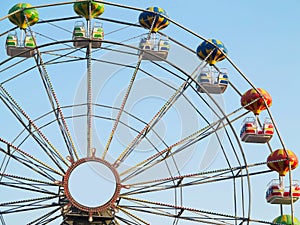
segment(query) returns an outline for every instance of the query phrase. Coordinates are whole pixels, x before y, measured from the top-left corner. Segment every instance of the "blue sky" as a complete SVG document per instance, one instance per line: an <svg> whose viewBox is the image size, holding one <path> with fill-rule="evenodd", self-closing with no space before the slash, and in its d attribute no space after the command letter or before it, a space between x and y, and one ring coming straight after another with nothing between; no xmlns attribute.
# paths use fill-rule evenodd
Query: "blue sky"
<svg viewBox="0 0 300 225"><path fill-rule="evenodd" d="M300 156L298 127L300 126L298 101L300 96L299 91L300 76L298 71L300 46L299 44L300 36L299 22L300 18L299 10L300 6L300 0L291 0L285 3L281 1L241 1L237 0L227 1L223 0L211 1L190 0L186 1L178 0L168 1L164 0L158 1L133 0L127 1L115 0L111 2L130 5L141 8L146 8L150 6L160 6L166 10L170 18L206 38L214 38L219 39L224 43L228 50L230 58L256 86L266 89L271 95L273 99L273 104L270 109L286 146ZM279 208L264 205L258 206L262 209L255 212L255 217L271 220L279 214ZM12 5L20 1L10 0L1 2L0 17L5 16ZM190 47L196 49L197 45L194 37L179 35L176 35L180 41L187 42L191 41ZM252 152L249 153L251 160L255 161L255 155L260 154L256 144L245 148ZM54 0L31 0L27 2L36 5L58 2ZM225 107L232 108L233 100L230 95L224 97ZM12 27L8 20L0 22L2 31ZM269 180L256 180L260 187L264 187ZM295 179L300 179L300 169L296 169L293 175ZM238 85L241 93L245 92L248 87L244 84ZM62 10L57 9L53 18L61 17ZM171 24L165 32L178 32ZM2 61L6 56L2 48L0 57ZM265 190L254 190L262 197ZM300 217L300 212L296 205L296 216ZM110 17L116 16L105 12L104 15ZM0 43L0 47L4 48L4 43ZM123 14L119 16L126 18ZM258 162L263 160L258 158Z"/></svg>

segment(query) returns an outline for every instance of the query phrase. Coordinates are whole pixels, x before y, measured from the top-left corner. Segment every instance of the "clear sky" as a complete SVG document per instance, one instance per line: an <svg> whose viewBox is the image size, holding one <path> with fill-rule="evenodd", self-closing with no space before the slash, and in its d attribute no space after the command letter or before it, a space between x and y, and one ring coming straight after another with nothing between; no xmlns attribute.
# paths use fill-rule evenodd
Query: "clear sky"
<svg viewBox="0 0 300 225"><path fill-rule="evenodd" d="M300 156L299 145L299 108L298 103L300 95L298 85L300 81L298 68L300 48L300 31L299 27L300 15L300 0L280 1L263 1L259 0L247 1L234 0L228 1L223 0L213 1L189 0L174 0L170 1L164 0L152 0L148 1L142 0L133 0L127 1L113 0L110 2L129 5L140 8L146 8L150 6L160 6L166 10L170 18L205 38L215 38L221 40L228 49L228 56L251 81L255 86L266 89L271 95L273 99L273 104L270 109L286 147ZM252 185L258 185L259 189L254 188L254 204L256 209L252 211L255 218L263 220L271 220L279 215L279 207L267 205L264 200L260 200L264 196L266 184L277 176L269 177L254 181ZM261 162L267 158L267 152L261 153L258 145L250 145L245 147L251 162ZM1 0L0 17L5 17L10 7L20 1L14 0ZM187 42L191 40L190 48L196 49L197 45L194 37L176 34L179 41ZM225 108L230 109L236 108L230 95L224 95ZM59 2L55 0L31 0L27 2L36 5ZM6 20L0 22L0 33L12 27L10 21ZM58 7L57 11L45 12L54 14L45 18L60 18L64 11ZM118 19L118 16L126 19L126 15L109 14L109 10L103 14L109 18ZM6 58L3 41L0 45L0 55L1 61ZM240 92L244 93L248 87L243 83L237 83ZM300 168L293 173L294 179L300 179ZM300 213L297 202L295 208L295 215L300 219ZM172 32L180 32L171 26L167 28ZM0 107L0 124L6 125L2 120ZM273 146L275 150L278 139ZM255 160L256 155L261 158ZM259 200L263 203L255 203ZM214 199L215 203L220 200ZM129 18L130 22L135 20ZM240 124L235 124L236 128ZM5 40L2 36L1 41Z"/></svg>

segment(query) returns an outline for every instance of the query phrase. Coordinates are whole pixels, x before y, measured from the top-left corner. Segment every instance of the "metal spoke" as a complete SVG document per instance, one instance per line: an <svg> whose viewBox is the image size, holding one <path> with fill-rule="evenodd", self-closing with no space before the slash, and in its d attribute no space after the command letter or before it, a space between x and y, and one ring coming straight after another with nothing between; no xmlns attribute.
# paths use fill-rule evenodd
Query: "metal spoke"
<svg viewBox="0 0 300 225"><path fill-rule="evenodd" d="M72 159L74 154L77 159L79 158L76 150L75 145L71 137L71 135L63 114L58 100L47 71L43 61L41 51L40 53L39 48L36 49L37 52L38 53L34 56L39 73L47 93L49 101L50 101L53 111L55 112L55 108L59 112L54 114L57 119L57 122L60 128L61 133L68 149L69 154ZM28 26L28 28L32 36L33 36L33 31L32 31L30 26ZM25 18L27 25L29 25L27 17L25 17ZM36 46L36 43L34 39L35 44Z"/></svg>
<svg viewBox="0 0 300 225"><path fill-rule="evenodd" d="M33 121L18 104L11 96L1 84L0 86L0 91L3 93L0 93L0 98L3 102L10 110L16 118L24 127L33 138L39 145L42 149L49 157L58 167L61 171L65 171L64 170L58 161L58 159L66 165L69 165L66 161L54 146L50 142ZM26 122L21 118L23 117L27 120ZM31 129L33 128L35 132L34 133Z"/></svg>
<svg viewBox="0 0 300 225"><path fill-rule="evenodd" d="M25 190L34 193L49 194L53 195L57 195L56 193L52 193L47 190L43 190L40 188L35 188L37 187L33 184L25 184L17 182L18 183L6 182L0 182L0 186L5 187L9 187L11 191L12 190L15 189L19 191L23 191Z"/></svg>
<svg viewBox="0 0 300 225"><path fill-rule="evenodd" d="M247 176L247 174L240 174L242 170L245 170L245 166L237 169L232 170L230 167L227 172L225 168L219 171L223 172L212 176L208 176L198 175L184 175L179 177L175 177L176 180L178 180L176 185L171 185L166 183L174 182L174 179L165 178L165 180L161 179L158 181L154 180L150 181L141 182L141 184L129 184L125 187L132 188L137 188L139 189L126 192L121 196L133 196L139 194L143 194L153 192L161 192L167 190L195 186L202 185L210 183L214 183L221 182L238 178L242 178ZM264 171L250 173L251 176L259 175L272 172L269 169ZM209 171L203 174L212 174L217 173L216 171ZM237 170L237 173L233 175L224 175L231 173L236 170ZM195 180L183 182L184 179L195 179ZM142 183L149 184L144 186Z"/></svg>
<svg viewBox="0 0 300 225"><path fill-rule="evenodd" d="M56 220L60 218L62 215L61 213L57 215L54 215L56 212L62 209L63 206L61 206L41 216L33 221L27 224L30 225L35 224L37 225L48 224L48 223ZM51 217L53 215L55 216Z"/></svg>
<svg viewBox="0 0 300 225"><path fill-rule="evenodd" d="M150 223L145 221L137 216L131 213L125 209L125 206L124 208L119 206L117 206L117 210L118 209L124 213L135 221L138 221L142 223L142 224L149 225Z"/></svg>
<svg viewBox="0 0 300 225"><path fill-rule="evenodd" d="M190 79L194 79L197 75L197 71L205 64L205 61L203 61L186 80L175 92L163 106L154 116L151 120L144 128L134 139L120 155L117 159L114 164L116 167L126 159L133 150L142 140L161 118L171 107L182 94L192 80ZM212 51L208 54L207 59L212 53Z"/></svg>
<svg viewBox="0 0 300 225"><path fill-rule="evenodd" d="M168 154L174 149L172 148L182 145L187 144L189 144L180 148L174 153L174 151L172 155L181 151L185 149L185 147L190 146L190 144L194 143L206 137L211 134L215 133L218 130L226 126L228 124L222 124L222 122L225 118L221 118L220 120L213 123L205 127L186 137L165 149L156 154L141 162L133 166L120 174L122 176L132 171L138 172L136 171L141 170L145 171L144 170L153 166L156 164L161 162L161 160L165 160L168 156L163 157L163 155L168 153ZM239 109L234 111L226 116L226 119L227 118L235 114L243 108L239 108ZM232 122L238 119L244 115L241 115L231 120L233 121L230 122ZM217 129L210 131L215 125L219 125ZM144 165L149 163L150 162L154 162L148 167L143 167L146 166ZM128 177L123 179L123 181L128 180L129 176ZM162 159L155 161L155 160L159 158L162 157Z"/></svg>
<svg viewBox="0 0 300 225"><path fill-rule="evenodd" d="M118 114L114 124L112 130L110 134L105 148L103 153L102 157L104 160L107 153L112 140L115 132L116 130L122 114L124 110L125 106L131 90L133 86L135 79L140 67L142 61L142 57L144 53L143 50L139 56L138 60L128 86L121 105L120 110ZM154 19L152 23L147 36L147 40L149 40L151 35L154 24L154 23L156 19Z"/></svg>
<svg viewBox="0 0 300 225"><path fill-rule="evenodd" d="M126 200L134 202L146 204L151 206L147 209L151 209L152 208L151 205L154 206L160 207L161 209L169 212L164 214L165 216L170 215L170 213L172 210L177 209L184 211L195 213L207 214L208 215L216 216L220 217L224 219L225 218L235 220L244 220L244 218L242 217L236 217L232 215L213 212L203 210L192 208L181 206L177 206L170 204L159 202L154 202L146 200L138 199L136 198L122 197ZM131 207L129 208L133 211L137 211L139 209L136 207ZM174 217L178 217L177 213L171 216ZM121 206L119 207L123 207L127 209L130 207L126 206ZM158 212L155 212L151 210L150 212L155 214Z"/></svg>
<svg viewBox="0 0 300 225"><path fill-rule="evenodd" d="M6 210L2 210L1 213L3 214L7 214L19 212L22 212L30 210L36 210L44 208L52 207L56 206L52 204L41 204L41 202L50 201L48 200L54 199L59 197L58 195L56 196L45 197L37 198L27 199L16 201L15 201L0 203L0 207L13 207Z"/></svg>
<svg viewBox="0 0 300 225"><path fill-rule="evenodd" d="M40 192L42 193L56 195L56 193L54 193L46 189L45 188L50 186L56 186L58 185L54 182L48 182L31 178L18 176L16 175L0 173L1 180L0 183L1 185L10 186L16 188L24 189L35 192ZM11 180L10 182L6 181L7 182L1 182L3 179L4 178L6 178L6 180ZM44 188L41 187L46 187Z"/></svg>
<svg viewBox="0 0 300 225"><path fill-rule="evenodd" d="M0 142L4 143L7 147L7 150L0 148L1 152L3 152L8 156L13 158L20 162L27 162L28 164L37 165L39 166L36 166L41 168L43 167L49 171L53 172L59 175L63 176L63 172L62 174L61 172L56 170L45 163L41 160L40 160L24 151L17 147L13 145L7 141L1 138L0 137ZM22 157L22 159L12 154L15 152L19 153Z"/></svg>

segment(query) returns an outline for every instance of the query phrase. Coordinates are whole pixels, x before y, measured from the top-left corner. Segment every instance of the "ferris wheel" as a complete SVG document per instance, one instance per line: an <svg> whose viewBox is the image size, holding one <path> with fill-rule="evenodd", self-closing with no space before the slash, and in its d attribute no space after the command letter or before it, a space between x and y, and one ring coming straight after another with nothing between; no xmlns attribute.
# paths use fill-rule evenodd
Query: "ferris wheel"
<svg viewBox="0 0 300 225"><path fill-rule="evenodd" d="M178 23L161 8L152 6L146 9L97 0L79 0L32 6L26 3L15 4L0 21L11 26L1 33L1 42L6 45L1 51L6 55L0 63L0 99L1 117L0 140L0 220L2 224L49 224L82 225L95 224L118 225L171 224L175 225L204 224L300 224L296 216L295 205L300 196L299 182L291 175L299 162L294 152L286 148L270 110L272 99L265 87L257 88L229 57L230 52L221 40L205 38ZM264 207L279 209L271 221L263 216L256 217ZM260 149L254 158L249 146Z"/></svg>

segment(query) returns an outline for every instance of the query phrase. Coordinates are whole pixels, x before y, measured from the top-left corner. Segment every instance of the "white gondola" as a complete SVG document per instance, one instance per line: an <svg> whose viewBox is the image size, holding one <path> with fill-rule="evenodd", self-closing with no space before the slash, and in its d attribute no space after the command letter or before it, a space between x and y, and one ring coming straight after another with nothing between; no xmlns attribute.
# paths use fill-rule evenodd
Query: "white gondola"
<svg viewBox="0 0 300 225"><path fill-rule="evenodd" d="M272 123L269 118L266 118L264 122L262 127L260 127L258 123L254 117L247 117L243 122L243 123L240 135L241 139L243 142L260 143L265 143L269 141L272 137L274 133L274 127Z"/></svg>
<svg viewBox="0 0 300 225"><path fill-rule="evenodd" d="M6 40L6 45L7 55L14 57L26 57L26 58L34 56L35 52L35 48L36 46L35 41L35 37L31 35L26 34L24 39L23 42L19 42L18 39L16 32L12 33L9 33Z"/></svg>
<svg viewBox="0 0 300 225"><path fill-rule="evenodd" d="M83 21L77 21L75 24L73 32L73 37L72 37L74 41L73 43L74 47L78 48L87 47L90 41L90 39L88 38L86 29ZM101 46L104 35L104 30L103 32L102 24L96 21L92 29L91 40L92 44L92 48L100 48Z"/></svg>
<svg viewBox="0 0 300 225"><path fill-rule="evenodd" d="M266 199L268 203L273 204L291 204L291 202L295 202L299 199L300 195L300 192L299 181L292 181L292 187L290 190L290 187L283 187L278 179L274 179L268 184L266 194Z"/></svg>
<svg viewBox="0 0 300 225"><path fill-rule="evenodd" d="M226 69L221 69L219 73L219 71L213 71L208 68L203 68L197 78L197 82L201 85L196 85L197 90L201 93L205 93L205 91L211 94L220 94L224 93L228 85L228 74Z"/></svg>
<svg viewBox="0 0 300 225"><path fill-rule="evenodd" d="M92 48L100 48L102 43L102 41L104 37L104 31L102 25L103 24L99 22L95 22L93 27L92 34Z"/></svg>
<svg viewBox="0 0 300 225"><path fill-rule="evenodd" d="M141 39L139 46L140 50L139 49L139 54L143 53L142 56L142 60L161 61L167 59L168 54L170 47L169 41L166 39L160 38L156 39L156 37L151 37L150 39L144 38Z"/></svg>

